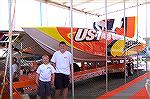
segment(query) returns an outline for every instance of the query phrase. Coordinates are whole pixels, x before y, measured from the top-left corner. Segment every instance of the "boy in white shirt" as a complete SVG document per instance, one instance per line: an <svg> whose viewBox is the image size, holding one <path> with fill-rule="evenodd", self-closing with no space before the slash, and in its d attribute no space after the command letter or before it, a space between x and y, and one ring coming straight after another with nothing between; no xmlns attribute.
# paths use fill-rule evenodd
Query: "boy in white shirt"
<svg viewBox="0 0 150 99"><path fill-rule="evenodd" d="M70 77L68 76L71 75L71 66L73 62L72 61L72 54L68 51L67 50L67 46L65 42L63 41L62 40L59 44L59 50L54 53L52 57L51 61L56 70L55 77L55 90L56 88L55 95L55 99L58 99L60 97L61 93L62 90L63 98L65 99L67 98L68 92L68 87L70 82L69 81Z"/></svg>
<svg viewBox="0 0 150 99"><path fill-rule="evenodd" d="M46 96L47 98L48 99L52 98L51 97L50 93L51 95L51 84L54 84L55 73L54 75L55 71L54 67L49 63L49 56L47 55L43 55L42 58L43 64L41 64L38 68L36 72L37 73L36 78L36 82L38 86L38 95L37 97L38 99L42 97L40 96Z"/></svg>

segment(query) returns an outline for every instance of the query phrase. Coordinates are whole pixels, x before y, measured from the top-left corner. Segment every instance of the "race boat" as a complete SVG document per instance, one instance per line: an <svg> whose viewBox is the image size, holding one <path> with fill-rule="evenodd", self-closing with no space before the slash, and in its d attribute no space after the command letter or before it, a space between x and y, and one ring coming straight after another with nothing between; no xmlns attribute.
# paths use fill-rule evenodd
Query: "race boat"
<svg viewBox="0 0 150 99"><path fill-rule="evenodd" d="M72 31L73 39L73 43L74 53L73 51L74 60L99 61L105 59L106 53L106 45L107 47L108 58L109 57L118 57L131 55L136 54L144 50L146 46L144 40L141 40L137 41L135 37L136 37L135 30L136 28L135 23L136 17L127 17L126 20L126 39L124 42L124 31L123 26L124 22L122 22L122 25L119 29L117 26L114 30L112 30L114 22L114 20L110 19L108 19L108 29L106 32L105 29L104 20L101 20L104 22L100 22L96 24L94 22L94 29L80 28L73 28L73 33ZM65 41L67 44L68 45L68 49L70 48L71 40L71 38L70 27L34 27L32 28L23 28L24 31L36 42L45 50L50 54L52 55L57 49L58 51L58 45L60 41ZM31 53L36 53L34 49L33 48ZM107 46L106 44L106 33L107 34ZM30 46L30 50L32 47L33 46Z"/></svg>

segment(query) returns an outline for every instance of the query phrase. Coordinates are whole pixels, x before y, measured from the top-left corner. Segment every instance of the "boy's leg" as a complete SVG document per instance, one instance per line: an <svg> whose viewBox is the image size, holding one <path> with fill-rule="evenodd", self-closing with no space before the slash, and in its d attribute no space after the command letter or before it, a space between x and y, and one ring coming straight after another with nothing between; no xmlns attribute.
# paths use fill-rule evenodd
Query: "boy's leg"
<svg viewBox="0 0 150 99"><path fill-rule="evenodd" d="M37 95L36 99L40 99L40 96Z"/></svg>
<svg viewBox="0 0 150 99"><path fill-rule="evenodd" d="M51 96L47 96L47 99L51 99Z"/></svg>
<svg viewBox="0 0 150 99"><path fill-rule="evenodd" d="M38 99L40 99L42 95L43 96L46 96L45 85L45 83L44 82L39 80L39 83L37 95L38 95L37 98Z"/></svg>
<svg viewBox="0 0 150 99"><path fill-rule="evenodd" d="M61 89L56 89L55 94L55 99L58 99L61 94Z"/></svg>
<svg viewBox="0 0 150 99"><path fill-rule="evenodd" d="M65 75L64 73L63 78L63 95L64 99L67 99L68 93L69 79L70 81L69 75Z"/></svg>
<svg viewBox="0 0 150 99"><path fill-rule="evenodd" d="M63 95L64 99L67 99L68 93L68 88L64 88L63 91Z"/></svg>
<svg viewBox="0 0 150 99"><path fill-rule="evenodd" d="M46 86L45 87L46 91L45 95L46 93L47 99L51 99L51 90L52 92L51 87L51 82L49 81L50 82L45 82Z"/></svg>
<svg viewBox="0 0 150 99"><path fill-rule="evenodd" d="M63 78L61 73L56 73L55 76L55 90L56 88L55 93L55 99L58 99L59 98L61 94L61 90L63 87Z"/></svg>

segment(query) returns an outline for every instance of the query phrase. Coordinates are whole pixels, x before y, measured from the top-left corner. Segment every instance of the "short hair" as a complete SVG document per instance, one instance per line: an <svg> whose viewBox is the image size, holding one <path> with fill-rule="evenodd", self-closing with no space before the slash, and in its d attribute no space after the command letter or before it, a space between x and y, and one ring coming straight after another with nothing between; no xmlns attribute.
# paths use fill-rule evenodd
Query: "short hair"
<svg viewBox="0 0 150 99"><path fill-rule="evenodd" d="M41 57L43 58L44 57L48 57L48 58L50 57L46 54L45 54Z"/></svg>
<svg viewBox="0 0 150 99"><path fill-rule="evenodd" d="M67 44L63 41L62 40L59 44L59 46L62 44L66 45Z"/></svg>

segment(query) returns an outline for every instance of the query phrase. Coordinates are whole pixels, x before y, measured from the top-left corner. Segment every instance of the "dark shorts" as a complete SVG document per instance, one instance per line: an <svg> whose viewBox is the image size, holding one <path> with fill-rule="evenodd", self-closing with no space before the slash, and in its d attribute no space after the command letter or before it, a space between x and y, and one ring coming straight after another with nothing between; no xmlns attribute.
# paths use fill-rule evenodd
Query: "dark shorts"
<svg viewBox="0 0 150 99"><path fill-rule="evenodd" d="M51 82L50 81L48 82L44 82L39 80L39 84L37 94L40 96L50 96L51 94Z"/></svg>
<svg viewBox="0 0 150 99"><path fill-rule="evenodd" d="M61 73L55 73L55 88L58 89L67 88L69 84L69 78L70 80L69 75L66 75Z"/></svg>

